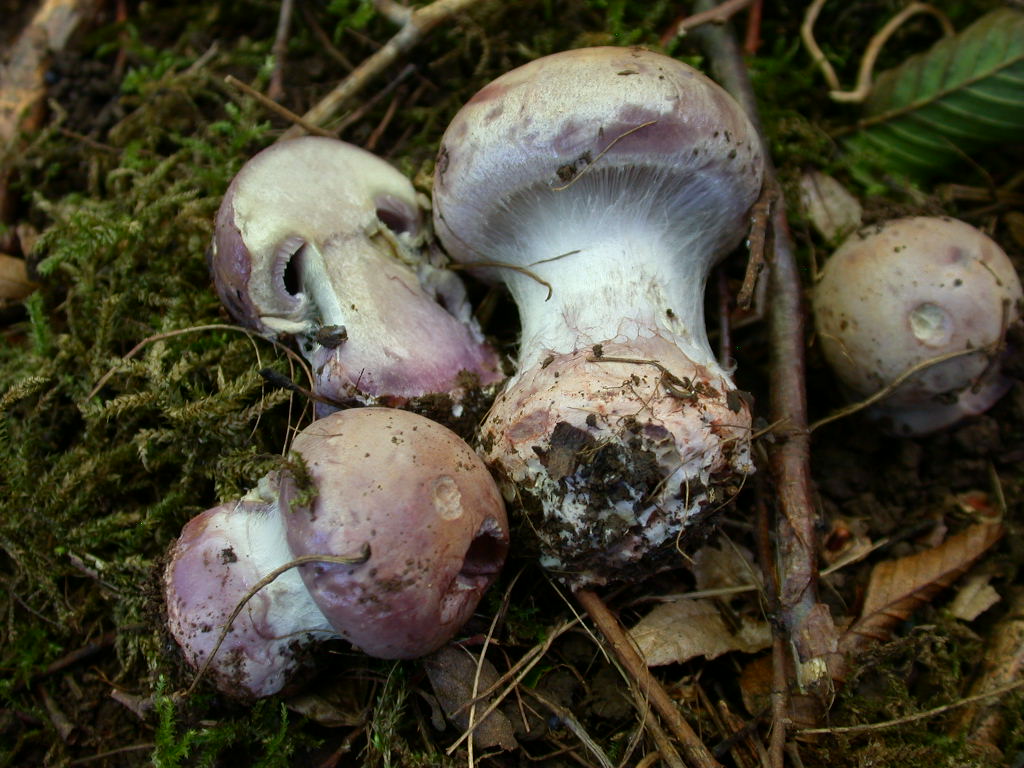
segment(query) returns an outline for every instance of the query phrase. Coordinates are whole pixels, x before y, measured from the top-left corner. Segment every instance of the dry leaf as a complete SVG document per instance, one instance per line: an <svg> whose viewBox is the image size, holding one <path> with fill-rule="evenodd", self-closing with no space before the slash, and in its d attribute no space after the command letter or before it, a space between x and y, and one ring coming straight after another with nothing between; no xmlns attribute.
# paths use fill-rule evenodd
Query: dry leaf
<svg viewBox="0 0 1024 768"><path fill-rule="evenodd" d="M458 646L447 646L423 660L425 668L437 699L446 716L463 732L469 725L470 704L473 697L473 687L478 661L474 654ZM475 726L472 739L475 747L482 749L497 747L507 750L515 749L517 745L512 724L500 710L496 710L479 722L479 716L487 707L489 702L485 700L477 703ZM485 690L498 680L498 675L492 664L485 659L481 668L478 691Z"/></svg>
<svg viewBox="0 0 1024 768"><path fill-rule="evenodd" d="M0 307L6 302L20 301L34 291L36 287L29 278L25 262L21 259L4 254L0 254Z"/></svg>
<svg viewBox="0 0 1024 768"><path fill-rule="evenodd" d="M861 225L862 209L857 199L832 177L817 171L809 171L802 176L800 182L800 197L805 212L812 225L830 244L837 244Z"/></svg>
<svg viewBox="0 0 1024 768"><path fill-rule="evenodd" d="M743 618L737 633L730 632L712 600L680 600L658 605L630 630L630 634L650 667L681 662L700 656L712 659L731 651L755 652L771 645L770 627L766 624Z"/></svg>
<svg viewBox="0 0 1024 768"><path fill-rule="evenodd" d="M972 621L1001 599L1000 595L990 583L991 574L972 574L965 578L964 582L958 589L956 594L950 604L949 609L954 617L963 621Z"/></svg>
<svg viewBox="0 0 1024 768"><path fill-rule="evenodd" d="M966 572L969 567L1002 536L1004 529L1000 523L983 523L975 525L952 537L937 547L900 559L881 562L872 571L860 618L840 637L839 649L842 656L850 656L872 641L883 641L889 638L893 627L906 620L917 607L930 601L938 592L947 587ZM843 679L842 670L837 670L836 678Z"/></svg>
<svg viewBox="0 0 1024 768"><path fill-rule="evenodd" d="M691 571L694 575L697 591L703 591L747 586L754 582L760 584L761 570L755 565L753 556L747 549L725 542L720 546L712 544L701 547L692 557Z"/></svg>

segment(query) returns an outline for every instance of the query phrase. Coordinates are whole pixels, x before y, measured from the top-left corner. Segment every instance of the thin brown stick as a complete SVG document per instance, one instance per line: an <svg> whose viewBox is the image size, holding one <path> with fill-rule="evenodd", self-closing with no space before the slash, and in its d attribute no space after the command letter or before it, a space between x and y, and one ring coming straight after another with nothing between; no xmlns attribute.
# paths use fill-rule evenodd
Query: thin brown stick
<svg viewBox="0 0 1024 768"><path fill-rule="evenodd" d="M429 5L413 11L399 32L377 51L366 59L317 104L302 116L303 123L298 123L283 134L280 139L294 138L299 135L304 124L322 126L334 117L345 103L358 94L402 55L408 52L435 28L455 15L481 4L480 0L437 0Z"/></svg>
<svg viewBox="0 0 1024 768"><path fill-rule="evenodd" d="M300 116L243 82L228 74L225 78L226 83L255 99L264 107L293 123L299 125L311 134L330 138L334 138L333 134L307 122Z"/></svg>
<svg viewBox="0 0 1024 768"><path fill-rule="evenodd" d="M918 373L931 367L963 356L984 352L986 348L969 348L948 353L924 360L908 368L887 385L866 398L843 407L811 424L808 430L812 432L827 424L854 414L884 399L901 386L909 379Z"/></svg>
<svg viewBox="0 0 1024 768"><path fill-rule="evenodd" d="M281 565L256 582L237 604L225 622L214 646L196 674L184 695L191 695L205 674L227 636L234 621L251 599L263 589L289 570L310 563L325 563L345 565L361 564L370 558L370 547L364 543L361 553L355 556L311 555L303 555Z"/></svg>
<svg viewBox="0 0 1024 768"><path fill-rule="evenodd" d="M586 173L590 170L619 142L630 135L642 129L656 124L657 120L650 120L635 126L621 133L612 139L607 146L602 149L594 158L569 180L562 185L551 187L551 191L559 192L567 189L574 184Z"/></svg>
<svg viewBox="0 0 1024 768"><path fill-rule="evenodd" d="M765 265L765 250L772 206L773 191L766 185L751 211L751 229L749 237L749 255L743 282L736 301L738 307L745 310L750 308L759 277Z"/></svg>
<svg viewBox="0 0 1024 768"><path fill-rule="evenodd" d="M237 326L225 324L206 324L182 329L173 330L152 335L140 341L122 357L120 362L126 362L131 359L143 349L151 343L189 333L213 330L225 330L243 333L251 339L265 338L254 332ZM275 341L271 340L272 344L298 363L311 382L312 374L306 362L293 351ZM119 367L115 366L107 371L97 382L85 399L91 400L117 371Z"/></svg>
<svg viewBox="0 0 1024 768"><path fill-rule="evenodd" d="M1006 694L1024 687L1024 680L1019 680L987 692L967 697L954 702L910 715L890 720L873 723L850 726L841 726L800 729L800 733L805 735L818 734L845 734L860 733L883 729L916 722L936 716L969 704L989 698Z"/></svg>
<svg viewBox="0 0 1024 768"><path fill-rule="evenodd" d="M778 507L776 550L778 577L778 608L807 690L823 698L830 686L826 661L836 648L837 634L828 608L818 600L817 515L813 500L810 470L810 435L808 430L805 379L803 291L794 253L794 245L786 219L785 204L761 126L754 93L740 52L729 28L706 26L698 31L698 38L718 79L743 107L758 131L766 161L765 184L774 191L775 205L771 216L773 240L769 263L769 285L772 298L769 310L769 331L772 349L770 403L772 419L780 425L775 431L776 442L768 448ZM785 729L786 722L777 706L774 729ZM782 744L784 735L776 736Z"/></svg>
<svg viewBox="0 0 1024 768"><path fill-rule="evenodd" d="M658 680L653 675L618 620L595 591L585 588L575 591L576 599L586 611L611 647L614 655L632 677L643 694L651 703L675 737L679 740L690 763L701 768L721 768L718 763L693 729L682 716L675 703Z"/></svg>
<svg viewBox="0 0 1024 768"><path fill-rule="evenodd" d="M274 43L271 51L274 62L273 69L266 97L274 101L281 99L284 95L284 72L286 61L291 22L294 9L294 0L282 0Z"/></svg>
<svg viewBox="0 0 1024 768"><path fill-rule="evenodd" d="M747 21L744 40L743 51L745 55L752 56L756 54L761 44L761 30L763 10L763 0L754 0L747 15Z"/></svg>
<svg viewBox="0 0 1024 768"><path fill-rule="evenodd" d="M683 16L674 21L662 35L659 42L664 47L673 39L683 35L688 31L709 23L718 24L725 23L732 16L750 5L755 0L726 0L717 6L688 16Z"/></svg>

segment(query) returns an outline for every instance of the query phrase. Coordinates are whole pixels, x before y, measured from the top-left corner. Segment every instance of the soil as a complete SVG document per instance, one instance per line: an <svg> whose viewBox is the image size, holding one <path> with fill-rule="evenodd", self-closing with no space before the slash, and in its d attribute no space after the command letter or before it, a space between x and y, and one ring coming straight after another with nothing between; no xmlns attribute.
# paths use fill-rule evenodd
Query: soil
<svg viewBox="0 0 1024 768"><path fill-rule="evenodd" d="M29 301L0 305L0 659L0 765L490 766L653 765L661 742L593 627L562 626L575 617L571 597L536 562L527 524L512 499L513 549L503 574L457 639L468 652L485 654L502 676L540 644L544 650L500 709L514 730L516 748L465 744L446 754L461 732L442 712L420 662L373 660L339 640L323 644L285 692L262 702L233 701L205 683L186 694L194 676L164 626L160 580L164 554L186 519L226 499L239 497L279 460L291 429L309 417L309 403L258 374L269 364L280 379L301 382L302 374L278 348L238 332L212 289L204 258L214 214L226 184L245 160L292 124L224 83L229 74L266 91L280 3L256 1L161 8L149 3L109 4L54 58L46 79L49 108L43 125L0 159L17 201L1 242L27 260L40 288ZM857 644L844 679L825 694L800 688L792 670L785 682L793 700L785 766L992 766L1019 764L1024 751L1024 706L1018 689L994 698L991 711L964 702L978 676L1003 662L1006 682L1018 681L1024 645L992 651L1019 619L1024 508L1024 335L1015 327L1006 337L1010 390L991 410L936 435L892 438L860 412L823 426L812 434L810 464L819 563L842 566L820 579L820 597L842 630L860 615L874 565L930 551L979 523L999 518L1006 534L976 558L950 552L946 580L916 591L878 639ZM457 108L495 76L539 55L582 45L657 45L680 8L671 4L581 0L524 3L485 3L447 21L370 84L327 129L388 159L426 192L441 134ZM990 233L1024 274L1024 244L1014 237L1024 146L981 149L969 162L915 186L857 174L832 134L857 119L856 108L831 102L798 37L803 7L764 5L758 52L747 60L787 200L805 292L830 249L797 204L796 179L809 166L831 171L864 203L866 224L897 215L937 213L959 217ZM779 438L770 413L772 347L765 314L726 307L731 333L722 334L716 284L736 295L747 263L741 248L712 277L707 306L713 345L729 337L738 387L754 396L756 473L669 569L635 583L613 584L601 593L627 627L673 595L721 586L700 548L763 553L762 520L782 513L769 455ZM684 660L655 669L657 676L723 766L772 766L771 649ZM392 36L396 28L368 2L300 3L292 20L281 103L300 115ZM828 55L851 81L868 34L900 7L896 0L859 0L822 11ZM466 278L484 330L511 362L517 338L516 307L502 292ZM811 423L847 404L808 325L806 383ZM711 598L727 625L763 621L783 638L785 618L767 598L750 592ZM932 43L935 23L918 17L886 46L878 67L892 67ZM971 618L950 608L965 573L981 578L999 600ZM0 3L0 45L14 39L30 17L27 4ZM800 735L793 728L859 726L904 718L953 702L958 707L889 727ZM452 427L470 439L492 393L476 391ZM960 29L993 3L939 3ZM687 39L671 42L668 52L707 70L707 56ZM429 416L451 411L445 397L420 402ZM766 566L752 555L730 577ZM186 327L194 330L134 346L150 337ZM964 711L993 720L962 725ZM951 181L972 187L973 197L949 188Z"/></svg>

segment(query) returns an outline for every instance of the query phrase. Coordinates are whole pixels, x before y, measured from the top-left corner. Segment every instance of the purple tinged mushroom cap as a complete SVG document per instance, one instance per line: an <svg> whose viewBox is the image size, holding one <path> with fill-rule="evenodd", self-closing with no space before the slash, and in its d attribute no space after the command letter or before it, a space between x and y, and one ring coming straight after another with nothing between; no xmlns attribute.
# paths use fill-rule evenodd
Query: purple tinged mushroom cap
<svg viewBox="0 0 1024 768"><path fill-rule="evenodd" d="M504 74L476 93L457 114L443 136L435 175L434 216L436 229L449 253L463 261L517 260L509 254L534 242L533 231L553 229L572 220L587 220L596 239L604 234L601 221L643 218L652 238L664 239L678 248L681 260L693 259L681 246L699 239L701 259L712 260L738 243L747 230L746 216L762 185L763 161L757 134L742 110L724 90L699 71L677 60L640 48L598 47L567 51L540 58ZM559 239L549 244L550 256L558 256Z"/></svg>
<svg viewBox="0 0 1024 768"><path fill-rule="evenodd" d="M484 385L499 380L498 360L464 310L465 295L452 289L453 280L441 281L419 253L425 237L417 196L410 182L388 163L357 147L323 137L306 137L273 145L253 157L232 180L216 216L216 231L210 255L211 268L221 300L237 320L269 336L294 335L315 370L317 393L336 401L395 402L432 393L461 392L460 374L467 370ZM434 285L444 282L444 294Z"/></svg>
<svg viewBox="0 0 1024 768"><path fill-rule="evenodd" d="M434 226L447 252L485 277L506 283L518 306L522 329L517 368L481 427L485 456L512 495L525 500L545 565L573 587L635 577L677 562L676 547L684 530L726 501L752 467L749 454L751 409L709 347L703 314L705 282L712 264L742 239L763 179L763 158L756 132L737 103L707 77L679 61L638 48L603 47L568 51L538 59L499 77L476 94L453 119L441 142L434 187Z"/></svg>
<svg viewBox="0 0 1024 768"><path fill-rule="evenodd" d="M430 653L451 639L467 620L504 562L509 540L503 501L483 462L453 432L419 415L391 409L367 408L336 412L312 424L297 436L292 447L306 469L271 473L244 499L214 507L190 521L170 549L164 582L169 628L192 667L199 668L213 656L207 672L221 691L241 699L276 694L310 654L308 645L339 635L378 658L409 658ZM232 613L249 592L277 570L279 575L259 589L236 616L215 655L213 651ZM318 563L286 567L302 555L352 558L352 565Z"/></svg>
<svg viewBox="0 0 1024 768"><path fill-rule="evenodd" d="M1022 284L1006 254L986 235L966 223L948 218L910 217L866 227L849 237L824 265L812 297L817 335L827 361L850 394L859 399L887 388L910 369L949 354L977 350L921 369L870 410L871 415L897 434L922 435L948 426L967 416L985 412L1007 391L1010 382L999 372L998 349L1008 327L1021 319Z"/></svg>
<svg viewBox="0 0 1024 768"><path fill-rule="evenodd" d="M296 556L328 551L357 555L368 546L369 559L358 565L308 564L299 568L310 594L337 632L370 655L383 658L413 658L433 651L449 640L468 619L505 560L509 538L503 499L483 462L465 442L448 429L421 416L395 409L366 408L343 411L340 418L318 420L295 439L293 449L302 455L318 494L309 506L298 506L296 485L290 478L282 484L282 507L288 510L288 543Z"/></svg>

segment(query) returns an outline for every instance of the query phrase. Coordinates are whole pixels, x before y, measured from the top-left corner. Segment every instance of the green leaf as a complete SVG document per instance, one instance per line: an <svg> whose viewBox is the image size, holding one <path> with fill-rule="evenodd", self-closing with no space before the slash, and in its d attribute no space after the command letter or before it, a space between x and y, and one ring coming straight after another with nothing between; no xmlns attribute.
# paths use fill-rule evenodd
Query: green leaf
<svg viewBox="0 0 1024 768"><path fill-rule="evenodd" d="M865 116L857 123L857 132L843 140L848 152L893 173L924 181L960 162L975 151L1004 142L1020 142L1024 137L1024 13L1005 8L990 12L957 35L942 40L927 51L880 75L865 105Z"/></svg>

